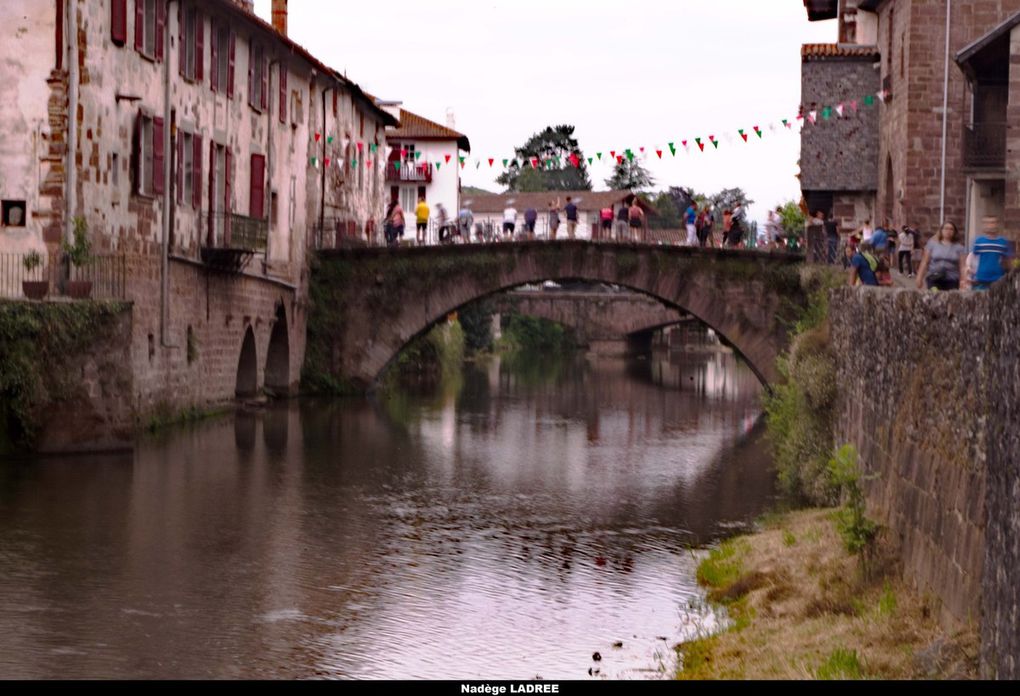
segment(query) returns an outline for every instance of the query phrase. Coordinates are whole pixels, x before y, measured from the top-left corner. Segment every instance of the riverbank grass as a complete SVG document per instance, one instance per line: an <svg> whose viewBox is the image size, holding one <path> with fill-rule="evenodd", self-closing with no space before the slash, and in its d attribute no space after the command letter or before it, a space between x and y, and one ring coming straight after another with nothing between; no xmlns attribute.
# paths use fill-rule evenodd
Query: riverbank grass
<svg viewBox="0 0 1020 696"><path fill-rule="evenodd" d="M887 549L881 548L866 577L861 571L859 558L847 552L836 528L834 510L811 510L770 517L763 531L728 541L713 551L699 564L698 579L707 588L709 601L726 607L731 623L726 631L679 645L679 679L857 679L968 678L977 675L977 635L970 629L949 636L936 624L937 608L930 599L919 596L902 581Z"/></svg>

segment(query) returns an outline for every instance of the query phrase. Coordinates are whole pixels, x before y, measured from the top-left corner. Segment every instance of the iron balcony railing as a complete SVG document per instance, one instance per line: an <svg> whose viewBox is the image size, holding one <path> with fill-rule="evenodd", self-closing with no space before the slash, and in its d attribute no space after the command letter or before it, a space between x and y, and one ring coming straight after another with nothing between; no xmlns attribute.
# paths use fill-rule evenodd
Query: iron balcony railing
<svg viewBox="0 0 1020 696"><path fill-rule="evenodd" d="M209 249L234 250L242 252L257 253L265 252L267 247L269 231L269 219L253 218L233 213L217 212L208 212L205 217L208 221L208 229L204 240L203 247Z"/></svg>
<svg viewBox="0 0 1020 696"><path fill-rule="evenodd" d="M976 122L964 129L964 166L972 168L1005 168L1006 140L1006 131L1007 125L1005 121L992 121L990 122Z"/></svg>
<svg viewBox="0 0 1020 696"><path fill-rule="evenodd" d="M0 254L0 297L11 299L25 299L24 282L45 283L46 299L69 297L67 281L83 281L92 284L84 299L109 300L121 300L126 298L126 258L122 255L95 255L80 265L71 264L67 256L61 252L50 255L42 254L42 264L30 271L25 268L24 260L28 254L12 253Z"/></svg>
<svg viewBox="0 0 1020 696"><path fill-rule="evenodd" d="M399 183L403 182L414 183L431 183L432 179L432 164L423 164L403 163L398 169L393 162L388 162L386 168L386 181L390 183Z"/></svg>

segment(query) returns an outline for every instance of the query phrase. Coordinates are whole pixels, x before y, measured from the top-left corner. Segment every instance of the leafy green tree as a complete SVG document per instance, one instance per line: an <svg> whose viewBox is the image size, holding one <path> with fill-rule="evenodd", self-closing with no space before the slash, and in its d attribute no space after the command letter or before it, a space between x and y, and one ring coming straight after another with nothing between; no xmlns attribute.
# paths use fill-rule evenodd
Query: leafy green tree
<svg viewBox="0 0 1020 696"><path fill-rule="evenodd" d="M592 186L583 154L574 135L575 126L562 124L554 127L550 126L535 134L522 146L515 149L515 161L510 163L507 170L497 178L497 182L507 187L507 191L582 190L591 190ZM537 158L538 169L532 165ZM577 158L571 162L572 155Z"/></svg>
<svg viewBox="0 0 1020 696"><path fill-rule="evenodd" d="M713 195L708 197L708 201L716 209L717 215L721 215L722 211L727 209L733 210L738 203L746 209L755 202L748 198L745 192L739 188L732 188L730 189L725 189Z"/></svg>
<svg viewBox="0 0 1020 696"><path fill-rule="evenodd" d="M491 303L487 301L473 303L459 310L459 320L464 332L466 349L470 354L491 349L493 344L493 338L491 329L493 313Z"/></svg>
<svg viewBox="0 0 1020 696"><path fill-rule="evenodd" d="M612 190L647 191L654 183L654 179L637 158L632 159L625 157L615 165L612 176L606 180L606 185Z"/></svg>
<svg viewBox="0 0 1020 696"><path fill-rule="evenodd" d="M782 206L780 214L783 228L787 234L794 234L799 235L803 234L805 221L805 215L797 202L791 200L787 202Z"/></svg>
<svg viewBox="0 0 1020 696"><path fill-rule="evenodd" d="M649 220L649 224L652 228L659 229L679 229L681 220L681 211L678 207L675 198L668 191L664 191L657 194L651 203L656 211L656 215Z"/></svg>

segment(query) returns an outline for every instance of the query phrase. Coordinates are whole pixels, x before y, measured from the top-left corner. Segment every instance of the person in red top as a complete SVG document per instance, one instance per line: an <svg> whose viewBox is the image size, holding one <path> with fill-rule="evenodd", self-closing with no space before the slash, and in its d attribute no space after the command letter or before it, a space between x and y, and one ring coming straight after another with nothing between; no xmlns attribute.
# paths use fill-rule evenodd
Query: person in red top
<svg viewBox="0 0 1020 696"><path fill-rule="evenodd" d="M601 208L600 215L602 234L602 238L606 240L612 240L612 229L614 213L612 206Z"/></svg>

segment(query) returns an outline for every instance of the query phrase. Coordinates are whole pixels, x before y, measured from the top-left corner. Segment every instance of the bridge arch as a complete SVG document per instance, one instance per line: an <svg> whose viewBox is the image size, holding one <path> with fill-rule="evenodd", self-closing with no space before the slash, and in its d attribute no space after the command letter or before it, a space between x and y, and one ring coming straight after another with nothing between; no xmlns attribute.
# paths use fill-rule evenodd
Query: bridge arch
<svg viewBox="0 0 1020 696"><path fill-rule="evenodd" d="M649 296L705 322L740 353L764 384L779 382L776 359L788 344L788 326L807 297L800 279L800 257L785 254L644 245L564 241L420 248L395 251L378 249L340 250L323 253L313 283L322 301L335 306L319 323L309 340L325 342L309 353L327 358L322 363L308 366L362 386L371 386L404 346L460 307L513 288L546 280L612 283Z"/></svg>
<svg viewBox="0 0 1020 696"><path fill-rule="evenodd" d="M238 398L249 398L258 394L258 366L256 346L254 332L251 326L247 326L238 361L235 393Z"/></svg>
<svg viewBox="0 0 1020 696"><path fill-rule="evenodd" d="M290 379L290 353L289 330L285 306L282 302L278 302L266 356L265 377L265 387L276 394L286 395L290 393L291 388Z"/></svg>

